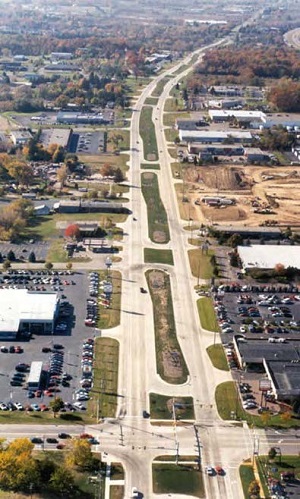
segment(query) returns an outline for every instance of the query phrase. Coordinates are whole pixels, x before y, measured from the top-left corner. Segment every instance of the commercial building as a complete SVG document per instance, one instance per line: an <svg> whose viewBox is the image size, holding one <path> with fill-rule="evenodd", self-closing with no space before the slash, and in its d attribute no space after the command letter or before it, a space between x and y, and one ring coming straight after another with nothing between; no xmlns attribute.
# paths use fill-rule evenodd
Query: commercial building
<svg viewBox="0 0 300 499"><path fill-rule="evenodd" d="M256 339L244 338L237 334L233 340L238 361L241 367L247 370L261 370L265 372L271 383L272 390L277 400L290 402L300 397L300 340L280 338L272 342L266 339Z"/></svg>
<svg viewBox="0 0 300 499"><path fill-rule="evenodd" d="M274 269L277 264L282 264L285 268L292 267L300 269L300 247L296 245L261 245L242 246L238 246L238 251L243 267L245 270L253 268L266 269Z"/></svg>
<svg viewBox="0 0 300 499"><path fill-rule="evenodd" d="M79 199L80 200L62 200L54 204L53 209L60 213L78 213L101 212L113 212L122 213L128 211L121 203L108 202L83 200Z"/></svg>
<svg viewBox="0 0 300 499"><path fill-rule="evenodd" d="M217 225L212 227L215 232L223 233L228 236L235 234L239 234L246 238L257 238L274 239L278 239L282 237L280 229L276 227L252 227L233 225Z"/></svg>
<svg viewBox="0 0 300 499"><path fill-rule="evenodd" d="M234 119L240 122L251 124L261 123L267 117L263 112L259 111L237 110L230 110L218 109L216 110L211 108L208 112L210 120L215 123L231 121Z"/></svg>
<svg viewBox="0 0 300 499"><path fill-rule="evenodd" d="M15 339L18 333L52 334L58 313L59 298L57 293L53 292L35 292L24 289L0 289L0 301L1 305L0 312L0 338Z"/></svg>
<svg viewBox="0 0 300 499"><path fill-rule="evenodd" d="M244 152L245 157L248 163L265 163L270 161L270 156L259 148L253 148L249 147L251 148L246 148Z"/></svg>
<svg viewBox="0 0 300 499"><path fill-rule="evenodd" d="M194 142L210 144L211 143L223 143L229 140L233 142L245 144L251 144L252 140L252 134L248 131L235 131L231 130L227 132L218 131L194 130L179 130L179 137L181 142Z"/></svg>
<svg viewBox="0 0 300 499"><path fill-rule="evenodd" d="M12 140L15 145L22 145L27 144L32 137L32 135L29 131L25 130L21 131L17 130L18 131L13 131L11 132L11 136Z"/></svg>
<svg viewBox="0 0 300 499"><path fill-rule="evenodd" d="M108 124L110 121L101 113L89 113L67 112L62 111L57 114L56 122L62 124Z"/></svg>
<svg viewBox="0 0 300 499"><path fill-rule="evenodd" d="M72 135L72 129L55 128L47 129L45 127L42 131L39 139L45 148L48 148L50 144L55 144L62 147L67 150L68 150Z"/></svg>

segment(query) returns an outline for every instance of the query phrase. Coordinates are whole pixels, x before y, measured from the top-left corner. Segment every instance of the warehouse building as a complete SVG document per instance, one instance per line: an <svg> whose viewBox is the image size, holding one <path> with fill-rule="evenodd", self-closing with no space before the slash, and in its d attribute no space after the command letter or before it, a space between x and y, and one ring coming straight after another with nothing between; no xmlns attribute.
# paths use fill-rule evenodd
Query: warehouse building
<svg viewBox="0 0 300 499"><path fill-rule="evenodd" d="M225 131L189 130L179 130L179 134L180 142L186 142L184 143L193 142L204 143L208 144L215 143L221 143L228 142L228 139L234 143L251 144L252 140L252 134L247 131Z"/></svg>
<svg viewBox="0 0 300 499"><path fill-rule="evenodd" d="M44 334L52 334L59 309L59 301L58 294L54 292L33 292L26 289L0 289L0 301L1 305L0 312L0 337L6 339L15 339L19 333Z"/></svg>
<svg viewBox="0 0 300 499"><path fill-rule="evenodd" d="M238 246L238 251L243 267L245 270L253 268L264 269L274 269L277 264L282 264L285 268L292 267L300 269L300 247L296 245L258 245Z"/></svg>

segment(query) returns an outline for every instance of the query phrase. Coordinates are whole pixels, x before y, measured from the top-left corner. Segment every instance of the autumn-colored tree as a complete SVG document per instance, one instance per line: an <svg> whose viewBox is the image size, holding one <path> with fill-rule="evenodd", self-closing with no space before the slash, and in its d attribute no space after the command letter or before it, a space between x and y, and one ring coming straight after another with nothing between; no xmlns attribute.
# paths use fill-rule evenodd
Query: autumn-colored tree
<svg viewBox="0 0 300 499"><path fill-rule="evenodd" d="M22 163L17 162L13 162L8 165L8 172L11 177L15 179L17 183L27 186L32 182L33 176L33 171L32 167L28 164L24 162Z"/></svg>
<svg viewBox="0 0 300 499"><path fill-rule="evenodd" d="M74 240L78 240L80 237L80 229L78 225L76 224L71 224L73 225L69 225L65 230L65 237L70 238Z"/></svg>
<svg viewBox="0 0 300 499"><path fill-rule="evenodd" d="M54 417L56 417L57 413L64 407L64 403L62 399L63 398L57 397L56 398L51 401L50 401L49 405L50 407L53 412Z"/></svg>
<svg viewBox="0 0 300 499"><path fill-rule="evenodd" d="M114 181L115 183L119 183L124 181L124 175L121 169L119 167L115 169L114 176Z"/></svg>
<svg viewBox="0 0 300 499"><path fill-rule="evenodd" d="M88 469L93 461L93 456L90 443L85 439L74 438L70 441L68 451L66 458L66 464L70 466L77 466L80 468L84 468Z"/></svg>
<svg viewBox="0 0 300 499"><path fill-rule="evenodd" d="M277 263L274 268L275 273L278 275L284 275L285 271L285 266L283 264L279 263Z"/></svg>
<svg viewBox="0 0 300 499"><path fill-rule="evenodd" d="M48 262L45 263L45 267L47 270L51 270L53 268L53 264L52 263L48 261Z"/></svg>
<svg viewBox="0 0 300 499"><path fill-rule="evenodd" d="M255 480L253 480L250 484L248 489L248 493L250 497L259 497L260 489L259 483Z"/></svg>
<svg viewBox="0 0 300 499"><path fill-rule="evenodd" d="M66 265L66 269L69 270L71 270L73 266L74 265L70 262L69 261Z"/></svg>
<svg viewBox="0 0 300 499"><path fill-rule="evenodd" d="M114 167L106 163L100 168L100 174L104 177L109 177L114 175Z"/></svg>
<svg viewBox="0 0 300 499"><path fill-rule="evenodd" d="M62 165L57 171L57 180L60 182L61 188L64 187L66 181L68 176L68 168L66 165Z"/></svg>
<svg viewBox="0 0 300 499"><path fill-rule="evenodd" d="M34 445L26 438L14 439L6 448L0 450L0 485L1 489L17 491L20 490L29 490L30 483L34 483L39 480L39 475L36 462L32 456L32 452Z"/></svg>
<svg viewBox="0 0 300 499"><path fill-rule="evenodd" d="M70 497L75 497L75 489L76 491L74 476L68 468L64 467L58 466L52 474L49 483L49 487L51 491L55 494L55 497L63 497L61 498Z"/></svg>

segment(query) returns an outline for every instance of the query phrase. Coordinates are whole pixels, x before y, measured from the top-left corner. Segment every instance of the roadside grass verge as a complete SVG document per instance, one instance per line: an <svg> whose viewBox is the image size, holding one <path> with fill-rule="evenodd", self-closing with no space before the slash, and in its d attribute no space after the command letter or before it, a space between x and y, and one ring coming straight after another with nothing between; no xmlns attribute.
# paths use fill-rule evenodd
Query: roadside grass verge
<svg viewBox="0 0 300 499"><path fill-rule="evenodd" d="M214 332L219 332L219 326L213 305L212 299L208 297L201 297L197 302L199 317L202 328Z"/></svg>
<svg viewBox="0 0 300 499"><path fill-rule="evenodd" d="M110 485L109 493L110 491L109 499L123 499L125 490L123 485Z"/></svg>
<svg viewBox="0 0 300 499"><path fill-rule="evenodd" d="M120 324L121 295L122 287L122 277L120 272L112 270L109 271L110 279L112 283L113 287L113 291L112 291L110 307L108 309L102 304L100 298L98 303L99 309L99 318L97 326L101 329L107 329L115 327ZM100 282L107 279L107 270L102 270L98 272L99 274L99 278ZM101 288L100 290L99 290L101 295Z"/></svg>
<svg viewBox="0 0 300 499"><path fill-rule="evenodd" d="M179 111L179 107L177 99L173 98L169 98L165 100L164 112L174 112Z"/></svg>
<svg viewBox="0 0 300 499"><path fill-rule="evenodd" d="M194 409L192 397L171 397L154 393L150 393L150 411L151 419L156 419L173 420L173 400L174 402L174 409L176 417L177 418L182 420L183 419L191 420L195 419Z"/></svg>
<svg viewBox="0 0 300 499"><path fill-rule="evenodd" d="M177 113L165 113L163 116L163 122L164 126L170 126L170 127L175 125L177 119L186 119L190 118L190 113L184 112L179 112Z"/></svg>
<svg viewBox="0 0 300 499"><path fill-rule="evenodd" d="M130 145L130 132L129 130L117 129L113 129L108 131L107 144L107 152L109 153L113 153L115 149L117 149L121 151L126 151L129 149ZM115 137L119 137L118 141L114 141Z"/></svg>
<svg viewBox="0 0 300 499"><path fill-rule="evenodd" d="M207 348L207 352L214 367L221 370L228 371L229 371L228 363L225 354L222 344L214 344L216 345L212 345Z"/></svg>
<svg viewBox="0 0 300 499"><path fill-rule="evenodd" d="M159 494L183 494L201 498L205 498L205 491L201 471L199 471L197 465L162 463L161 464L155 463L152 466L153 488L154 493Z"/></svg>
<svg viewBox="0 0 300 499"><path fill-rule="evenodd" d="M170 265L174 265L173 256L172 250L167 249L165 250L156 249L150 248L144 248L144 259L145 263L160 263Z"/></svg>
<svg viewBox="0 0 300 499"><path fill-rule="evenodd" d="M29 411L31 412L24 411L22 412L18 411L8 412L1 411L0 416L0 424L22 424L35 425L39 424L44 425L53 424L57 425L76 424L89 424L93 423L93 419L88 416L90 415L80 412L68 413L64 413L58 414L55 419L52 411L39 412Z"/></svg>
<svg viewBox="0 0 300 499"><path fill-rule="evenodd" d="M171 384L181 384L187 381L188 373L188 369L177 338L174 316L170 280L169 274L159 270L150 270L146 272L146 278L152 301L154 320L155 338L156 360L157 371L163 380Z"/></svg>
<svg viewBox="0 0 300 499"><path fill-rule="evenodd" d="M127 162L129 161L129 155L126 153L119 154L115 154L111 153L107 153L96 155L85 155L87 154L80 155L80 160L84 163L91 168L92 173L100 173L100 169L103 165L108 164L114 167L119 167L125 175L128 168ZM115 131L116 135L118 133Z"/></svg>
<svg viewBox="0 0 300 499"><path fill-rule="evenodd" d="M192 249L188 251L189 261L193 277L196 277L200 279L211 279L213 276L213 267L211 263L211 259L214 254L214 251L210 249L206 252L203 252L202 249Z"/></svg>
<svg viewBox="0 0 300 499"><path fill-rule="evenodd" d="M118 376L119 354L119 344L117 340L103 337L98 337L95 342L94 366L93 373L93 387L91 391L91 397L88 403L88 411L92 418L115 417L118 403Z"/></svg>
<svg viewBox="0 0 300 499"><path fill-rule="evenodd" d="M178 136L178 131L173 129L174 128L166 128L165 130L164 128L165 137L167 142L172 142L173 144L175 140Z"/></svg>
<svg viewBox="0 0 300 499"><path fill-rule="evenodd" d="M160 166L159 164L155 164L141 163L140 168L143 169L147 169L160 170Z"/></svg>
<svg viewBox="0 0 300 499"><path fill-rule="evenodd" d="M231 420L231 413L235 413L237 419L247 421L248 424L263 428L269 427L286 428L300 427L300 420L294 417L286 418L286 413L273 415L266 413L261 415L254 415L249 412L244 410L241 404L240 397L235 383L230 381L219 384L216 388L215 397L219 416L224 420Z"/></svg>
<svg viewBox="0 0 300 499"><path fill-rule="evenodd" d="M167 215L166 211L160 197L157 174L148 172L146 173L142 173L141 177L142 191L147 206L148 224L148 233L149 237L152 242L161 243L169 242L170 238Z"/></svg>
<svg viewBox="0 0 300 499"><path fill-rule="evenodd" d="M143 141L144 152L144 156L146 160L151 161L157 161L158 157L158 153L156 137L154 125L152 119L152 107L146 107L148 106L142 108L140 115L140 124L139 122L140 130L140 134Z"/></svg>
<svg viewBox="0 0 300 499"><path fill-rule="evenodd" d="M245 499L249 499L249 492L248 492L251 481L252 483L255 479L255 477L252 465L248 464L250 465L241 465L239 468L239 472Z"/></svg>
<svg viewBox="0 0 300 499"><path fill-rule="evenodd" d="M145 105L152 105L154 106L158 104L158 98L151 97L147 97L149 98L146 98L145 103Z"/></svg>
<svg viewBox="0 0 300 499"><path fill-rule="evenodd" d="M151 95L153 96L151 97L159 97L162 93L167 82L169 81L170 77L165 77L161 79L157 84Z"/></svg>

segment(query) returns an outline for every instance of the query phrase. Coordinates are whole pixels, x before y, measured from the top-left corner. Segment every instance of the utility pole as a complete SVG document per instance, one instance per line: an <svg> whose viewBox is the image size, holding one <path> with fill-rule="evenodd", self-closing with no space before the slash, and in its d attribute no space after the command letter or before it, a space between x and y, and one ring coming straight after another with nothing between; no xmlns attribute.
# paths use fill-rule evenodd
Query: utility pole
<svg viewBox="0 0 300 499"><path fill-rule="evenodd" d="M176 417L175 405L174 398L172 400L172 405L173 423L174 428L175 444L175 456L176 462L175 460L176 465L178 465L179 453L179 444L177 436L177 432Z"/></svg>

